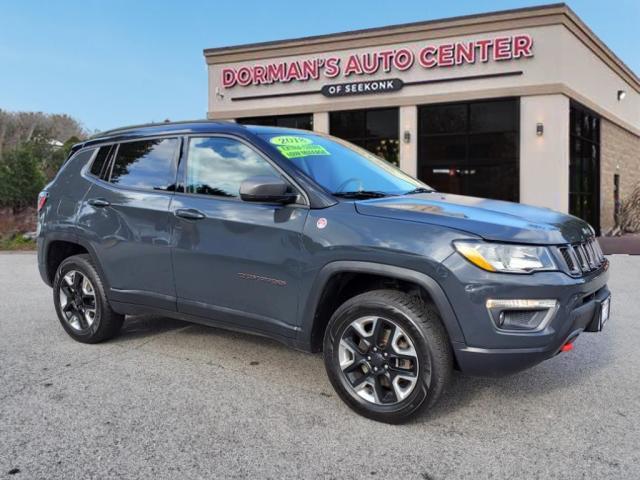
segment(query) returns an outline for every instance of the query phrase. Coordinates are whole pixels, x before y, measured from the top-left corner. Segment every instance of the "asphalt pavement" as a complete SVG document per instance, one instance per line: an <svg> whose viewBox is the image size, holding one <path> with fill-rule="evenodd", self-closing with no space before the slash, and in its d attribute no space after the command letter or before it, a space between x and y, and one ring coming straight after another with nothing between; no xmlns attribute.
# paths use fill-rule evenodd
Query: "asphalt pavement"
<svg viewBox="0 0 640 480"><path fill-rule="evenodd" d="M267 339L156 317L129 317L119 338L99 345L82 345L68 337L57 321L49 288L38 277L35 254L0 254L0 479L204 478L209 479L255 478L398 479L607 478L640 479L640 266L640 256L611 256L612 317L603 333L581 335L572 350L525 372L498 380L457 376L435 410L405 425L389 426L357 416L340 401L326 378L321 356L297 352Z"/></svg>

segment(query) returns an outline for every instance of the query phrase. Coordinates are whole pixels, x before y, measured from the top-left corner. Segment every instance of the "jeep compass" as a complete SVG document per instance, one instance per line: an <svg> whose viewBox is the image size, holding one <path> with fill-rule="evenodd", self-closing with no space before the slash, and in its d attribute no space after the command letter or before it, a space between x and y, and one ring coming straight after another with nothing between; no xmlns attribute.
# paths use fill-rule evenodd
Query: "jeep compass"
<svg viewBox="0 0 640 480"><path fill-rule="evenodd" d="M267 336L304 351L323 353L327 374L340 397L356 412L379 421L398 423L435 404L455 369L471 374L497 375L520 371L571 348L579 333L600 331L609 317L608 264L589 225L578 218L543 208L437 192L374 155L337 138L307 131L204 121L130 127L105 132L75 146L54 180L41 193L38 200L38 262L42 279L53 288L54 305L62 327L75 340L86 343L102 342L117 334L126 315L149 313Z"/></svg>

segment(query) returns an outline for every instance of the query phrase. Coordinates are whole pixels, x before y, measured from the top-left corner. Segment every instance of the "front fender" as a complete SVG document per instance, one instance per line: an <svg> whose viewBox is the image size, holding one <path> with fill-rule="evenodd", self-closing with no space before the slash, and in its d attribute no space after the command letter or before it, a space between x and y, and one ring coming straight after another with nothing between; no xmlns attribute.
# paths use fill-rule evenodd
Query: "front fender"
<svg viewBox="0 0 640 480"><path fill-rule="evenodd" d="M331 277L339 273L360 273L381 275L416 284L425 289L431 296L439 312L450 339L453 342L464 342L463 334L448 297L435 279L424 273L401 267L391 265L360 261L334 261L322 267L315 279L311 292L305 304L301 320L298 342L300 347L306 350L312 350L312 334L317 310L325 288ZM446 269L442 268L442 274L447 275Z"/></svg>

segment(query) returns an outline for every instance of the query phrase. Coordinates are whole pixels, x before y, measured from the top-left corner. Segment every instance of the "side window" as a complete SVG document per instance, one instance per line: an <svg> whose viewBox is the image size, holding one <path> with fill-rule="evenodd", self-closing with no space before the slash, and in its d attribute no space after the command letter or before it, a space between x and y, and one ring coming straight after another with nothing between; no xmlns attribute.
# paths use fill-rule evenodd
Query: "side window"
<svg viewBox="0 0 640 480"><path fill-rule="evenodd" d="M252 149L243 143L233 139L221 137L190 138L188 153L186 192L225 197L238 197L240 184L246 179L253 176L279 176L278 172L268 162Z"/></svg>
<svg viewBox="0 0 640 480"><path fill-rule="evenodd" d="M91 166L90 173L96 177L104 179L105 177L105 172L108 162L109 154L111 150L111 146L104 146L99 148L99 150Z"/></svg>
<svg viewBox="0 0 640 480"><path fill-rule="evenodd" d="M174 138L168 138L120 143L118 148L109 182L122 186L156 190L164 190L173 191L175 187L175 157L178 140Z"/></svg>

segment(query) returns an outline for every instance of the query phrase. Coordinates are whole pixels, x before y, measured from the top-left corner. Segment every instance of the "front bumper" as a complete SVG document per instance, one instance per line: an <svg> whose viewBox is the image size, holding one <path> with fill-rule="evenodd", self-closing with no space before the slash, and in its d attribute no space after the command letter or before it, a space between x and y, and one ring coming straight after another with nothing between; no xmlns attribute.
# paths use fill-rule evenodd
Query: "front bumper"
<svg viewBox="0 0 640 480"><path fill-rule="evenodd" d="M578 279L561 272L540 272L528 275L501 274L486 272L472 265L459 255L455 254L444 261L449 273L442 283L456 315L464 337L464 342L452 342L454 352L459 369L467 374L497 376L521 371L557 354L565 343L574 339L583 331L592 329L600 310L600 305L610 294L607 284L609 273L607 260L599 270ZM502 331L497 328L486 308L486 299L557 299L560 305L555 315L543 330L527 333Z"/></svg>

